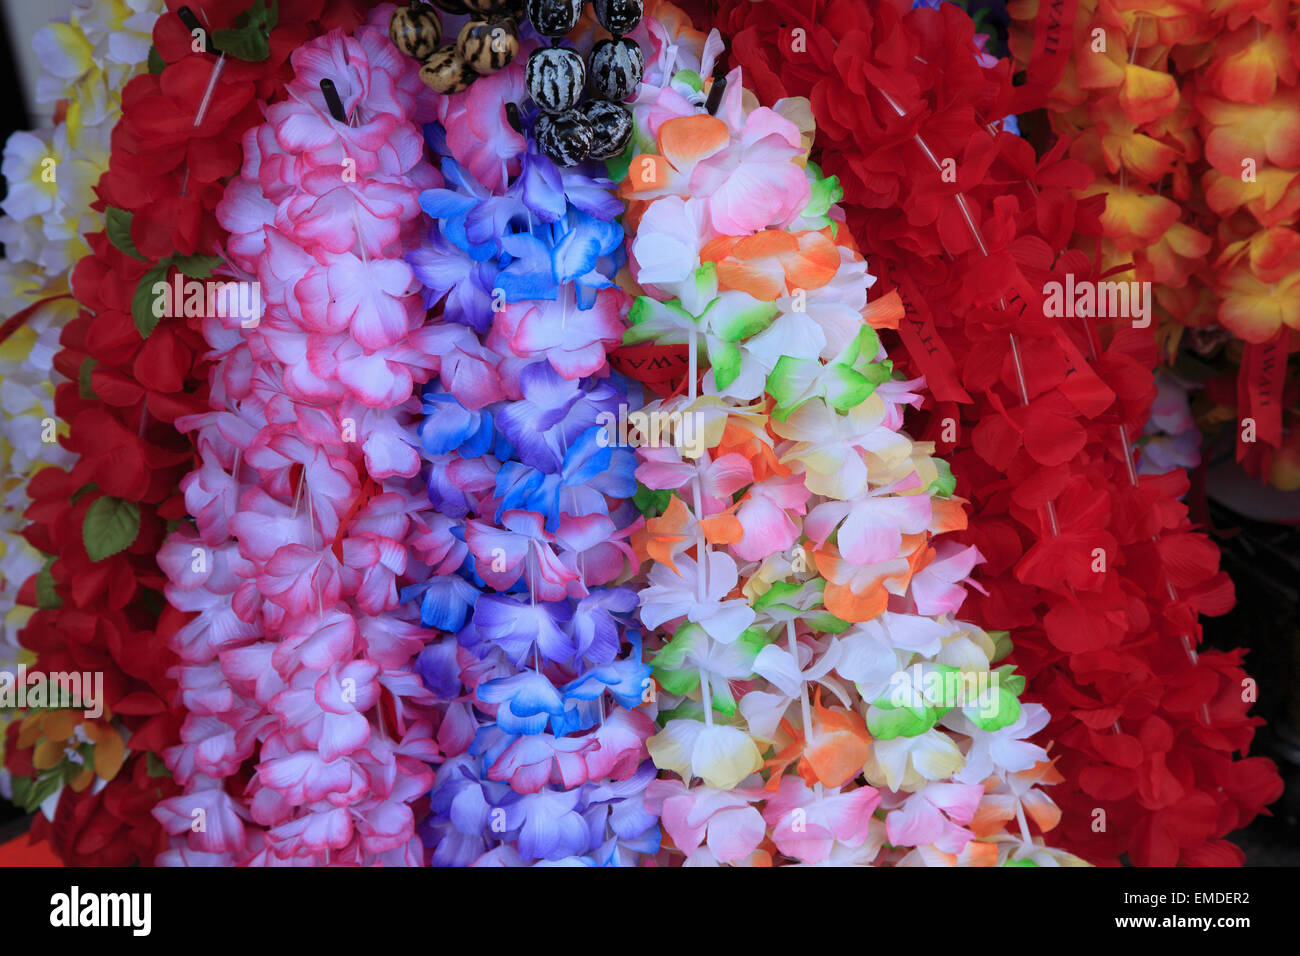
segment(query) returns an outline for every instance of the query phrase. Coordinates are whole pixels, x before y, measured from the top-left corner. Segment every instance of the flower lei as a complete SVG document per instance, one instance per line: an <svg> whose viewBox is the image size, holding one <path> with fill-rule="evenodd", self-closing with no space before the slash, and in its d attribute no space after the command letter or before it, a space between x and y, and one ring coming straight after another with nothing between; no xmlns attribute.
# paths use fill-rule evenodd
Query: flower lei
<svg viewBox="0 0 1300 956"><path fill-rule="evenodd" d="M1094 273L1078 251L1057 255L1075 233L1098 230L1088 201L1078 203L1070 192L1088 185L1080 164L1063 159L1064 141L1039 160L1023 141L982 124L1033 102L1034 87L1013 94L1005 60L988 70L974 64L970 21L954 7L908 12L904 3L799 6L780 2L757 5L725 3L717 18L733 32L736 60L761 79L764 98L810 93L824 140L823 163L843 175L849 223L876 253L910 310L900 332L912 363L925 372L938 398L926 434L949 446L959 491L975 504L965 539L987 558L979 578L988 596L971 595L963 612L987 627L1016 628L1015 659L1050 712L1065 782L1055 793L1063 811L1060 840L1097 863L1126 855L1140 865L1240 863L1241 853L1220 837L1247 822L1281 791L1276 771L1265 758L1231 759L1248 746L1255 721L1242 698L1241 653L1197 652L1200 613L1223 613L1232 599L1213 544L1193 531L1178 497L1187 489L1186 475L1138 476L1132 465L1130 438L1145 421L1154 391L1149 373L1156 359L1150 332L1046 318L1039 307L1045 282ZM956 183L940 176L948 157L961 157ZM803 53L789 43L791 24L805 30Z"/></svg>
<svg viewBox="0 0 1300 956"><path fill-rule="evenodd" d="M0 628L0 669L13 671L18 663L31 664L35 659L19 647L18 634L38 604L38 591L49 598L45 558L17 533L28 502L27 479L43 466L68 467L72 457L57 442L60 431L54 416L54 358L60 329L78 311L67 284L72 263L88 251L81 234L103 228L102 216L92 209L94 183L108 164L110 132L121 112L120 87L145 65L149 31L156 16L157 0L142 0L134 7L81 3L66 19L43 26L32 39L41 67L35 90L36 101L57 114L53 128L12 134L4 147L3 173L8 185L0 227L6 257L0 261L0 310L7 317L0 329L0 467L5 477L0 505L0 602L6 609ZM29 807L44 802L60 781L50 774L38 789L20 783L20 802ZM17 712L0 710L0 795L12 797L9 772L3 768L4 729Z"/></svg>
<svg viewBox="0 0 1300 956"><path fill-rule="evenodd" d="M184 622L185 612L166 605L160 593L165 581L155 558L169 522L183 518L186 504L177 487L193 451L173 422L206 407L207 374L198 319L157 320L150 310L154 282L209 274L224 235L213 214L224 180L238 170L242 132L260 119L260 103L281 89L288 53L319 28L323 3L307 4L292 22L276 23L263 14L238 30L232 25L245 3L202 3L203 46L176 14L163 15L154 23L149 72L135 77L121 90L122 118L114 130L108 169L96 188L108 229L88 237L91 252L74 267L70 285L84 311L65 326L54 364L66 381L57 387L55 409L70 431L62 444L76 459L70 468L44 468L30 480L27 541L54 559L35 597L42 602L20 637L43 671L103 671L105 716L129 749L115 776L81 792L65 787L32 826L34 835L50 839L68 864L124 865L153 858L167 843L150 810L175 787L158 755L175 742L179 725L167 638ZM245 61L203 50L226 29L262 40L261 59ZM86 764L112 771L120 761L84 753L96 733L73 734L74 750ZM52 770L77 779L83 767L70 755ZM32 758L9 751L10 770ZM71 732L60 720L47 740Z"/></svg>
<svg viewBox="0 0 1300 956"><path fill-rule="evenodd" d="M155 814L175 839L161 863L417 865L423 858L411 805L432 785L431 700L410 667L425 642L413 615L399 605L397 581L439 544L419 513L418 457L407 429L415 389L438 365L439 343L423 329L424 316L404 254L419 241L419 190L442 181L424 162L418 124L432 117L432 96L418 80L418 65L393 50L385 31L392 6L383 6L349 37L337 30L296 48L286 94L244 138L245 163L216 208L235 277L258 283L266 310L258 317L208 317L203 324L213 357L211 410L177 422L196 434L201 466L182 483L197 528L173 534L159 554L172 603L198 614L171 637L186 714L179 744L164 755L184 793L158 805Z"/></svg>
<svg viewBox="0 0 1300 956"><path fill-rule="evenodd" d="M1041 77L1051 87L1049 114L1054 129L1076 135L1070 155L1090 164L1098 178L1087 191L1107 198L1100 261L1107 272L1133 263L1123 278L1155 282L1164 356L1171 364L1185 338L1184 327L1204 327L1216 321L1244 344L1219 352L1236 370L1224 376L1235 386L1219 407L1237 414L1214 415L1235 422L1238 462L1281 488L1296 488L1300 427L1295 368L1288 368L1288 355L1300 341L1300 146L1283 130L1296 125L1300 87L1300 3L1264 4L1250 9L1209 10L1198 5L1180 5L1131 12L1083 0L1072 22L1062 24L1061 62ZM1043 30L1036 0L1010 4L1008 13L1025 24L1032 21L1035 38ZM1023 61L1040 48L1030 37L1031 28L1016 23L1012 51Z"/></svg>
<svg viewBox="0 0 1300 956"><path fill-rule="evenodd" d="M1005 638L953 619L979 551L936 538L966 525L948 468L900 431L903 406L919 403L918 381L896 376L874 329L895 326L902 313L897 295L866 305L873 278L842 226L838 184L805 159L815 130L804 99L759 108L742 88L740 71L702 84L722 46L714 33L695 62L665 43L658 54L683 68L637 100L638 146L621 191L629 202L631 278L641 287L624 343L686 349L686 392L648 405L649 419L671 424L640 449L637 476L647 520L637 551L653 563L641 599L641 621L655 633L662 730L647 743L657 766L675 775L650 784L650 803L686 864L1058 865L1078 862L1032 836L1026 814L1045 833L1060 816L1038 784L1060 780L1044 750L1025 741L1048 722L1044 708L1017 702L1024 678L992 665L1010 649ZM708 367L697 387L695 368L703 357Z"/></svg>
<svg viewBox="0 0 1300 956"><path fill-rule="evenodd" d="M659 829L645 805L645 787L654 774L643 743L653 731L653 705L642 706L651 682L634 617L636 594L616 582L629 578L637 563L626 538L637 529L633 452L609 443L605 424L637 401L607 365L606 352L622 335L627 298L612 282L622 257L621 202L593 163L561 170L507 123L507 104L530 133L537 110L524 102L523 61L539 40L527 29L516 63L439 102L439 122L427 129L448 187L424 192L420 202L435 222L426 245L408 256L432 306L442 302L437 332L445 354L438 382L426 387L419 439L428 463L427 486L441 552L428 561L432 575L402 595L420 602L422 622L441 633L420 656L419 673L447 708L436 739L445 757L429 797L431 814L421 829L435 865L631 865L659 848ZM471 117L479 135L471 140L461 132ZM644 27L629 35L644 46ZM589 27L574 35L590 45Z"/></svg>

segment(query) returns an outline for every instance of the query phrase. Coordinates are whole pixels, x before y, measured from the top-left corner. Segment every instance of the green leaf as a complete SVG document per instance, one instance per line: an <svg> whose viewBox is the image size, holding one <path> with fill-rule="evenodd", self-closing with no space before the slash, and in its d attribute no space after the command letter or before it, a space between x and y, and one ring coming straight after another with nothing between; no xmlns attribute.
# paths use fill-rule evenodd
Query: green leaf
<svg viewBox="0 0 1300 956"><path fill-rule="evenodd" d="M77 489L71 497L71 503L76 504L86 494L98 489L97 483L89 482Z"/></svg>
<svg viewBox="0 0 1300 956"><path fill-rule="evenodd" d="M59 765L60 771L59 775L63 783L68 784L83 771L85 765L80 765L67 758ZM85 756L85 752L90 749L88 748L78 748L78 752ZM93 765L93 750L90 750L91 755Z"/></svg>
<svg viewBox="0 0 1300 956"><path fill-rule="evenodd" d="M55 559L51 557L46 562L42 570L38 573L35 583L37 606L41 609L56 609L62 607L62 602L56 588L51 569Z"/></svg>
<svg viewBox="0 0 1300 956"><path fill-rule="evenodd" d="M147 776L155 778L168 778L172 776L162 759L152 752L146 751L146 758Z"/></svg>
<svg viewBox="0 0 1300 956"><path fill-rule="evenodd" d="M91 375L99 361L93 357L88 356L83 361L80 367L78 376L79 392L81 398L87 400L93 400L97 398L92 386Z"/></svg>
<svg viewBox="0 0 1300 956"><path fill-rule="evenodd" d="M247 62L258 62L266 60L269 56L269 44L265 34L255 27L246 27L239 29L226 29L214 31L212 36L215 44L224 53Z"/></svg>
<svg viewBox="0 0 1300 956"><path fill-rule="evenodd" d="M142 261L147 261L146 257L141 254L135 245L131 235L131 226L133 219L133 213L110 206L105 210L105 224L107 237L114 246L125 254Z"/></svg>
<svg viewBox="0 0 1300 956"><path fill-rule="evenodd" d="M135 541L140 529L140 514L138 504L107 496L96 499L87 512L83 524L82 537L88 555L94 563L122 551Z"/></svg>
<svg viewBox="0 0 1300 956"><path fill-rule="evenodd" d="M161 74L167 65L159 52L155 46L151 45L148 55L148 73L155 75Z"/></svg>
<svg viewBox="0 0 1300 956"><path fill-rule="evenodd" d="M170 260L165 260L152 268L141 277L132 298L132 313L136 327L142 338L148 338L161 317L154 314L154 308L157 297L152 290L157 283L166 281Z"/></svg>
<svg viewBox="0 0 1300 956"><path fill-rule="evenodd" d="M46 799L57 791L62 785L61 773L57 772L52 772L28 781L20 799L19 794L18 779L14 781L14 790L15 802L19 803L26 812L35 812Z"/></svg>
<svg viewBox="0 0 1300 956"><path fill-rule="evenodd" d="M672 492L668 490L651 490L638 482L633 498L634 503L643 516L647 518L659 517L667 508L672 498Z"/></svg>
<svg viewBox="0 0 1300 956"><path fill-rule="evenodd" d="M172 256L171 263L187 277L197 279L205 279L209 277L213 268L221 264L223 260L217 256L193 255L195 256Z"/></svg>
<svg viewBox="0 0 1300 956"><path fill-rule="evenodd" d="M257 62L267 59L270 54L268 36L278 22L278 2L266 7L263 0L258 1L236 20L241 24L238 28L213 31L212 42L224 53L244 61Z"/></svg>

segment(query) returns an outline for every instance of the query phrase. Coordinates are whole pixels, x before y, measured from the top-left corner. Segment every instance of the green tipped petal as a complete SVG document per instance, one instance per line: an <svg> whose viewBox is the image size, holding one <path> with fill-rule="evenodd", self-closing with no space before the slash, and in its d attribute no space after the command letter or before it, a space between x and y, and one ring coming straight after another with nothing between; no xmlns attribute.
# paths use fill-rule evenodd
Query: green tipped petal
<svg viewBox="0 0 1300 956"><path fill-rule="evenodd" d="M707 352L718 389L724 389L732 383L740 373L742 362L740 350L735 344L710 338L708 342Z"/></svg>
<svg viewBox="0 0 1300 956"><path fill-rule="evenodd" d="M938 472L938 476L927 489L927 493L940 498L948 498L952 496L955 490L955 478L948 463L942 459L934 458L933 461Z"/></svg>
<svg viewBox="0 0 1300 956"><path fill-rule="evenodd" d="M827 404L839 411L845 412L864 402L875 389L875 385L861 374L847 366L835 365L827 367L822 377L824 383Z"/></svg>
<svg viewBox="0 0 1300 956"><path fill-rule="evenodd" d="M896 707L883 697L869 706L866 718L868 730L873 737L882 740L887 740L899 737L914 737L923 734L933 727L939 718L939 714L934 708L926 706L912 706Z"/></svg>

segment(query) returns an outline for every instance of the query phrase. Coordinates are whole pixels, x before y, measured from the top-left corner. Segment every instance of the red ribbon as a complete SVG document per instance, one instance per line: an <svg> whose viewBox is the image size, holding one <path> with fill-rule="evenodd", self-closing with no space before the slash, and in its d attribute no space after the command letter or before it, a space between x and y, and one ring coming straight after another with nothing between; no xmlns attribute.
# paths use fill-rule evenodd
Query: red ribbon
<svg viewBox="0 0 1300 956"><path fill-rule="evenodd" d="M1289 330L1283 327L1271 341L1261 344L1249 343L1245 346L1242 363L1238 375L1238 399L1241 419L1248 417L1254 420L1254 439L1277 449L1282 443L1282 402L1289 347ZM1242 440L1243 429L1238 425L1236 461L1242 461L1249 453L1248 443Z"/></svg>
<svg viewBox="0 0 1300 956"><path fill-rule="evenodd" d="M1049 90L1055 87L1062 78L1071 53L1074 37L1074 25L1077 9L1077 0L1040 0L1037 17L1034 22L1032 54L1027 69L1027 85L1042 90Z"/></svg>
<svg viewBox="0 0 1300 956"><path fill-rule="evenodd" d="M608 354L610 364L619 373L644 385L662 398L668 397L674 389L687 375L689 363L687 345L662 345L646 344L633 346L624 346Z"/></svg>
<svg viewBox="0 0 1300 956"><path fill-rule="evenodd" d="M923 297L907 273L891 264L885 264L884 277L895 286L903 303L906 316L899 322L898 331L902 342L924 376L930 392L938 402L972 403L972 399L962 386L957 375L955 360L936 328L933 317Z"/></svg>

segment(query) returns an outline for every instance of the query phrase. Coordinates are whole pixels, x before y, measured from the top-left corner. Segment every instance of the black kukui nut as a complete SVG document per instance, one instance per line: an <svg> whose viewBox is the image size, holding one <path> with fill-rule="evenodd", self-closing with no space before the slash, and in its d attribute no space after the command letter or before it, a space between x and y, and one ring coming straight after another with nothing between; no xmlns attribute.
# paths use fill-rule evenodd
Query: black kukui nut
<svg viewBox="0 0 1300 956"><path fill-rule="evenodd" d="M622 154L633 134L634 121L630 111L624 106L604 100L591 100L583 105L580 109L592 128L592 146L589 152L589 158L603 160Z"/></svg>
<svg viewBox="0 0 1300 956"><path fill-rule="evenodd" d="M594 0L594 12L599 23L612 34L619 36L626 34L636 27L643 15L643 0Z"/></svg>
<svg viewBox="0 0 1300 956"><path fill-rule="evenodd" d="M561 47L537 48L529 57L525 67L525 83L530 96L541 110L550 113L560 113L575 107L581 97L586 78L586 68L582 58L576 51Z"/></svg>
<svg viewBox="0 0 1300 956"><path fill-rule="evenodd" d="M590 80L593 91L598 97L620 103L634 93L642 78L644 67L644 56L638 44L629 38L600 40L593 48L590 58Z"/></svg>
<svg viewBox="0 0 1300 956"><path fill-rule="evenodd" d="M536 124L535 133L539 149L559 166L573 166L589 157L593 143L593 129L586 117L578 110L571 110L561 113L544 117Z"/></svg>
<svg viewBox="0 0 1300 956"><path fill-rule="evenodd" d="M476 73L466 64L455 46L445 46L431 54L422 64L419 73L420 78L430 89L442 94L451 94L461 92L469 87L477 77Z"/></svg>
<svg viewBox="0 0 1300 956"><path fill-rule="evenodd" d="M581 16L585 0L527 0L526 5L527 15L535 30L542 35L553 37L563 36L574 28Z"/></svg>
<svg viewBox="0 0 1300 956"><path fill-rule="evenodd" d="M391 16L388 28L391 41L401 52L422 61L435 51L441 43L442 27L437 11L430 7L418 6L398 7Z"/></svg>
<svg viewBox="0 0 1300 956"><path fill-rule="evenodd" d="M493 20L470 20L462 28L458 36L457 49L463 61L479 75L487 75L502 69L513 60L519 49L518 31L514 21L507 19Z"/></svg>

